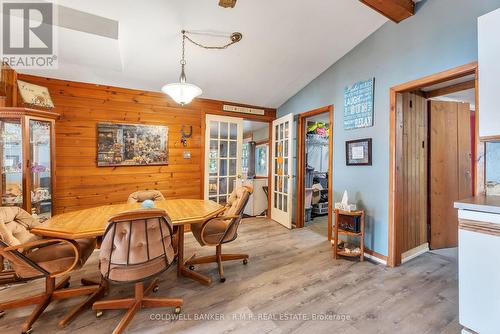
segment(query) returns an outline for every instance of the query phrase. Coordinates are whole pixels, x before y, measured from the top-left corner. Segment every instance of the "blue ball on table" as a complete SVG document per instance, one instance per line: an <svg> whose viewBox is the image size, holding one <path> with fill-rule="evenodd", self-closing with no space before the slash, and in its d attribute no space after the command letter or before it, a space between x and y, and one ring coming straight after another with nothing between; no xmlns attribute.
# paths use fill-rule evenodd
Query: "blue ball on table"
<svg viewBox="0 0 500 334"><path fill-rule="evenodd" d="M142 208L149 209L154 208L155 204L154 206L154 201L150 200L146 200L142 202L141 207Z"/></svg>

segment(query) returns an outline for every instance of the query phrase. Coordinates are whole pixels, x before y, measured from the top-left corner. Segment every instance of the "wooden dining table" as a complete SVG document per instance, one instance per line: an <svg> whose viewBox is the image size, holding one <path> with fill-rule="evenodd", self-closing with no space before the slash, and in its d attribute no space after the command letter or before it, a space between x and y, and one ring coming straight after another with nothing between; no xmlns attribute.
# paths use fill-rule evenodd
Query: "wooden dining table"
<svg viewBox="0 0 500 334"><path fill-rule="evenodd" d="M70 240L75 240L84 238L103 237L109 218L122 212L141 208L140 203L127 204L113 204L58 214L31 230L32 233L45 237L58 238ZM168 199L154 202L154 207L165 210L169 216L173 225L178 228L178 255L177 270L178 276L182 276L190 278L206 285L211 284L211 279L194 271L189 269L185 264L188 260L184 260L184 239L185 225L192 224L202 223L213 217L217 216L224 211L224 207L212 201L207 200L187 199Z"/></svg>

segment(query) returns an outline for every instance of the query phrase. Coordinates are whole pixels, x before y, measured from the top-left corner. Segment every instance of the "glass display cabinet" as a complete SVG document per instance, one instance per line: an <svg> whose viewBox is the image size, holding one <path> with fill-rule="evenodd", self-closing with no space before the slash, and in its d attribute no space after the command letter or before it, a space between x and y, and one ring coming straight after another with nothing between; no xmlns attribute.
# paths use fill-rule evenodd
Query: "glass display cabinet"
<svg viewBox="0 0 500 334"><path fill-rule="evenodd" d="M0 187L1 199L1 206L20 206L42 222L50 218L52 214L55 164L55 121L58 117L57 113L24 108L0 108L0 165L2 178Z"/></svg>

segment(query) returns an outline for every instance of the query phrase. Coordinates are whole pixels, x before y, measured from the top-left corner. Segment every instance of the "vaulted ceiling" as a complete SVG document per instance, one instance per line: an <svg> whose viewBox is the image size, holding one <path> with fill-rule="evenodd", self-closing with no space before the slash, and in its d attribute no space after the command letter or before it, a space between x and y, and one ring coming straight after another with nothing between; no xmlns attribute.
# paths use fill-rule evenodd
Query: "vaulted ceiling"
<svg viewBox="0 0 500 334"><path fill-rule="evenodd" d="M180 30L208 31L215 33L239 31L245 36L241 42L225 50L213 52L187 44L187 80L201 87L204 91L202 97L269 107L278 107L386 22L386 18L356 0L238 0L234 9L225 9L218 6L218 0L59 0L57 4L119 22L118 39L107 37L109 32L99 34L98 24L84 32L76 30L78 24L72 29L70 19L69 28L58 27L59 69L53 70L23 72L64 79L131 88L158 91L164 84L178 81L181 39ZM199 40L211 44L220 44L226 41L212 37L195 36Z"/></svg>

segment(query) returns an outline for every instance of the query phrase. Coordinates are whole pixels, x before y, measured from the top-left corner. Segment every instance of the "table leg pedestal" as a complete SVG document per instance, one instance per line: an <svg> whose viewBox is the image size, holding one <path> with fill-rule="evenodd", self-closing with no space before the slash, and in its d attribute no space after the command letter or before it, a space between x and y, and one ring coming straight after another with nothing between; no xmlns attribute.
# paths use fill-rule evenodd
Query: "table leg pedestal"
<svg viewBox="0 0 500 334"><path fill-rule="evenodd" d="M178 231L179 235L178 236L178 252L177 273L178 277L182 277L181 276L189 278L198 282L205 285L211 285L211 278L194 271L186 267L186 263L189 259L186 262L184 259L184 225L180 225Z"/></svg>

